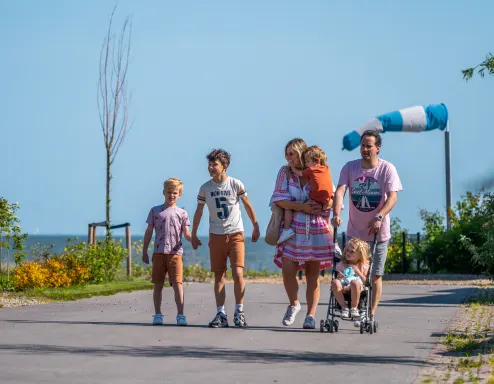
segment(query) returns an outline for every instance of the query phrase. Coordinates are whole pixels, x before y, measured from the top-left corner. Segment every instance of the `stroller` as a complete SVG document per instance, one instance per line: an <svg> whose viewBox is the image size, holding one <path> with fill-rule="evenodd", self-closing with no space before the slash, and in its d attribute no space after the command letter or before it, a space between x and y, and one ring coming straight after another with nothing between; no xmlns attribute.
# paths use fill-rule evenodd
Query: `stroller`
<svg viewBox="0 0 494 384"><path fill-rule="evenodd" d="M372 296L372 281L370 273L371 273L373 262L373 256L376 250L377 240L377 234L376 232L372 245L369 270L366 283L360 295L359 303L357 307L360 313L360 318L356 319L348 318L343 318L337 313L341 308L334 296L332 289L330 289L330 295L326 319L322 319L320 322L320 332L328 331L329 333L338 332L339 326L339 318L343 321L353 321L355 326L356 327L360 327L360 334L367 332L371 334L376 333L378 328L378 323L371 314ZM336 253L333 262L332 279L336 279L338 274L336 270L336 264L342 259ZM344 293L345 300L349 305L351 300L350 292ZM337 243L337 228L334 228L334 235L335 243Z"/></svg>

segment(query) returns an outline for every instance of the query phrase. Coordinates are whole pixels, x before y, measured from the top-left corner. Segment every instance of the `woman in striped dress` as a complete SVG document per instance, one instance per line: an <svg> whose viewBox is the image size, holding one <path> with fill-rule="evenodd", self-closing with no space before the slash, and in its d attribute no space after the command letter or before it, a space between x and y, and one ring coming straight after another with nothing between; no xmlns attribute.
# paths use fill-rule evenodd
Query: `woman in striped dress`
<svg viewBox="0 0 494 384"><path fill-rule="evenodd" d="M274 260L275 264L282 269L284 285L290 303L284 316L282 324L291 326L301 308L298 298L298 283L296 275L298 270L305 270L307 282L307 315L304 322L303 327L307 329L315 329L315 323L314 318L320 295L319 272L332 266L334 246L332 233L324 217L329 215L329 210L324 211L320 204L309 200L309 194L310 188L305 178L296 176L289 167L303 169L302 154L307 147L304 140L297 138L288 142L285 148L285 155L288 165L281 168L276 179L275 189L270 200L270 205L275 204L284 209L292 209L294 213L291 227L296 234L282 244L277 245Z"/></svg>

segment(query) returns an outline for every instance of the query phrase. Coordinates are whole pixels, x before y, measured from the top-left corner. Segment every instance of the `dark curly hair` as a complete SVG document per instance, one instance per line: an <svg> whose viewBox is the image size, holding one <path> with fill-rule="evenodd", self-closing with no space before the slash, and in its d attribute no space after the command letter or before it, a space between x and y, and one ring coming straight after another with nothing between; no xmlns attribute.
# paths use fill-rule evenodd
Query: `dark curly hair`
<svg viewBox="0 0 494 384"><path fill-rule="evenodd" d="M380 134L377 130L371 130L373 129L369 130L364 131L364 132L361 137L361 142L364 137L374 137L375 139L375 144L377 147L381 147L382 143L382 138Z"/></svg>
<svg viewBox="0 0 494 384"><path fill-rule="evenodd" d="M213 162L217 160L226 168L229 166L230 162L230 154L226 151L222 149L213 149L206 157L208 161L209 162Z"/></svg>

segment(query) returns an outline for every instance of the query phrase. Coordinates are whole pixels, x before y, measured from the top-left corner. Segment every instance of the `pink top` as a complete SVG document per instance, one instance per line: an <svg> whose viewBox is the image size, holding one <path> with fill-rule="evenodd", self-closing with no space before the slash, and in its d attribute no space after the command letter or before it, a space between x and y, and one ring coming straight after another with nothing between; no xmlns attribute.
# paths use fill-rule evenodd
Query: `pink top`
<svg viewBox="0 0 494 384"><path fill-rule="evenodd" d="M167 207L165 203L158 206L153 207L150 211L147 218L146 223L153 225L155 232L155 236L154 253L162 253L167 254L180 255L183 253L182 242L182 236L183 232L187 226L190 226L190 222L187 213L184 209L177 207Z"/></svg>
<svg viewBox="0 0 494 384"><path fill-rule="evenodd" d="M368 235L368 226L371 220L377 215L387 199L388 193L402 191L402 186L398 174L394 165L387 161L380 159L377 166L372 169L364 169L361 165L361 159L357 160L351 161L346 164L341 171L338 185L344 185L348 187L350 203L349 220L347 228L347 236L352 237L359 238L366 241L373 241L373 235ZM380 242L389 240L391 238L390 225L390 217L388 213L383 219L378 238Z"/></svg>

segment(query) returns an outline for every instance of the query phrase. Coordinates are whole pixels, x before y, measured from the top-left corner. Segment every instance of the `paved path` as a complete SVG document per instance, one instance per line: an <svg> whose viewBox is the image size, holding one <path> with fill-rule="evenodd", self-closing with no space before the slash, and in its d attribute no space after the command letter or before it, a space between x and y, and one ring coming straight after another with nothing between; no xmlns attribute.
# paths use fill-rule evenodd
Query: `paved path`
<svg viewBox="0 0 494 384"><path fill-rule="evenodd" d="M378 313L380 324L379 334L362 334L348 322L343 323L339 332L331 334L301 329L305 313L301 311L293 327L282 327L281 320L287 305L283 286L271 284L248 284L245 309L250 327L246 329L209 329L206 325L215 314L212 285L196 284L185 287L189 328L150 326L152 314L151 291L146 291L84 300L76 302L48 304L39 306L0 309L0 383L7 383L106 383L230 383L341 383L348 382L385 383L412 383L440 333L445 331L461 300L474 289L468 287L436 286L385 285L382 303ZM165 289L164 300L165 323L175 323L175 313L171 289ZM324 285L316 322L324 316L329 293L328 286ZM232 285L227 285L227 310L232 322ZM305 284L300 287L301 298L305 293Z"/></svg>

